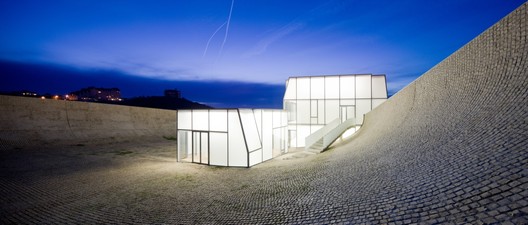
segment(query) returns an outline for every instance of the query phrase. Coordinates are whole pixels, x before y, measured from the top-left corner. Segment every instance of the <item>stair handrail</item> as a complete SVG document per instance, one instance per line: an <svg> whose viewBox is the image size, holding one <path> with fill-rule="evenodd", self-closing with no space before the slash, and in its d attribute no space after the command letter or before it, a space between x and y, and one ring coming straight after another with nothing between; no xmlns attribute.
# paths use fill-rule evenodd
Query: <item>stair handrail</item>
<svg viewBox="0 0 528 225"><path fill-rule="evenodd" d="M356 125L355 120L355 118L351 118L341 123L335 128L329 131L323 138L323 148L327 148L329 146L347 130L352 127Z"/></svg>
<svg viewBox="0 0 528 225"><path fill-rule="evenodd" d="M329 132L340 125L340 118L336 118L336 119L332 121L315 132L311 134L305 138L305 148L306 150L310 148L311 146L322 138Z"/></svg>

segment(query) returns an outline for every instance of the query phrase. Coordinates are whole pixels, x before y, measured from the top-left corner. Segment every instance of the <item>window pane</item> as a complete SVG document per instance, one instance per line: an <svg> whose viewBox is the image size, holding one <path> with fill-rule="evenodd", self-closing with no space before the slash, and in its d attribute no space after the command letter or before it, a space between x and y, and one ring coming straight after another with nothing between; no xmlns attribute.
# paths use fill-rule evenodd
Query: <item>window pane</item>
<svg viewBox="0 0 528 225"><path fill-rule="evenodd" d="M324 77L311 77L310 85L311 93L311 99L323 99L324 97L324 95L325 81Z"/></svg>
<svg viewBox="0 0 528 225"><path fill-rule="evenodd" d="M357 98L371 98L371 75L357 75L356 78L356 88L357 88L356 92Z"/></svg>
<svg viewBox="0 0 528 225"><path fill-rule="evenodd" d="M244 140L241 127L240 120L237 110L229 110L228 113L228 156L229 160L228 162L229 166L242 166L247 167L247 151Z"/></svg>
<svg viewBox="0 0 528 225"><path fill-rule="evenodd" d="M309 124L310 122L310 101L308 100L298 100L297 103L297 123L300 124Z"/></svg>
<svg viewBox="0 0 528 225"><path fill-rule="evenodd" d="M248 148L248 151L251 151L262 148L259 135L256 124L253 111L248 109L240 109L239 112L240 112L240 116L242 123L243 130L247 144Z"/></svg>
<svg viewBox="0 0 528 225"><path fill-rule="evenodd" d="M208 135L210 135L210 164L213 165L223 166L227 166L227 154L228 156L227 149L227 137L227 133L216 133L212 132Z"/></svg>
<svg viewBox="0 0 528 225"><path fill-rule="evenodd" d="M209 119L208 110L192 110L192 128L193 130L208 131L209 127L208 125L209 121Z"/></svg>
<svg viewBox="0 0 528 225"><path fill-rule="evenodd" d="M353 75L351 76L341 76L340 79L340 98L355 98L355 86L356 88L355 81L355 76Z"/></svg>
<svg viewBox="0 0 528 225"><path fill-rule="evenodd" d="M363 122L363 115L370 111L371 109L371 100L369 99L359 99L355 102L357 103L356 108L356 124L361 125Z"/></svg>
<svg viewBox="0 0 528 225"><path fill-rule="evenodd" d="M178 129L187 129L191 130L192 129L191 124L192 120L191 119L191 111L189 110L179 110L177 116L178 114Z"/></svg>
<svg viewBox="0 0 528 225"><path fill-rule="evenodd" d="M387 98L387 94L385 76L372 76L372 98Z"/></svg>
<svg viewBox="0 0 528 225"><path fill-rule="evenodd" d="M210 116L210 130L213 131L220 131L227 132L227 110L211 110L209 114Z"/></svg>
<svg viewBox="0 0 528 225"><path fill-rule="evenodd" d="M297 78L297 99L309 99L310 97L310 77L306 77L302 78Z"/></svg>
<svg viewBox="0 0 528 225"><path fill-rule="evenodd" d="M331 122L337 118L339 118L339 100L326 100L326 104L325 108L326 116L325 124L327 124Z"/></svg>
<svg viewBox="0 0 528 225"><path fill-rule="evenodd" d="M287 83L286 88L284 99L296 99L297 95L296 94L296 87L297 79L295 78L290 78Z"/></svg>
<svg viewBox="0 0 528 225"><path fill-rule="evenodd" d="M335 99L339 98L339 77L337 76L328 76L330 77L325 77L325 99Z"/></svg>

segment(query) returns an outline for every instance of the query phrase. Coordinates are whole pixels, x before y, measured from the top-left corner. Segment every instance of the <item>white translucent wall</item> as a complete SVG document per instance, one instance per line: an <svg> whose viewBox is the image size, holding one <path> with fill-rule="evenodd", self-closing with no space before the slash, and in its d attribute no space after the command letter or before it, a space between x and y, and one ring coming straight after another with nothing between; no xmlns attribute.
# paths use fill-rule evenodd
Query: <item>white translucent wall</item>
<svg viewBox="0 0 528 225"><path fill-rule="evenodd" d="M341 76L340 79L340 83L339 88L340 94L339 98L341 99L350 98L355 98L356 94L356 76ZM357 86L362 86L361 81L359 81ZM359 87L358 90L359 92Z"/></svg>
<svg viewBox="0 0 528 225"><path fill-rule="evenodd" d="M209 111L207 110L192 110L192 129L195 130L208 131L209 129Z"/></svg>
<svg viewBox="0 0 528 225"><path fill-rule="evenodd" d="M356 118L357 124L361 125L363 121L363 115L387 99L386 79L384 75L361 74L361 75L320 76L306 77L296 77L290 78L287 82L284 103L285 111L287 112L288 126L288 130L285 130L284 134L289 140L290 147L304 147L304 137L314 132L320 127L338 118L344 120L352 118Z"/></svg>
<svg viewBox="0 0 528 225"><path fill-rule="evenodd" d="M228 111L228 153L228 160L229 166L235 166L248 167L248 151L245 143L244 136L241 125L238 110L234 109Z"/></svg>
<svg viewBox="0 0 528 225"><path fill-rule="evenodd" d="M325 98L323 99L338 99L340 95L340 77L338 76L328 76L323 78L325 78Z"/></svg>
<svg viewBox="0 0 528 225"><path fill-rule="evenodd" d="M227 142L228 138L228 134L226 133L216 133L212 132L211 134L210 132L210 165L224 166L228 166L228 146Z"/></svg>
<svg viewBox="0 0 528 225"><path fill-rule="evenodd" d="M357 85L356 86L356 98L371 98L372 96L371 76L372 75L357 75L356 78Z"/></svg>
<svg viewBox="0 0 528 225"><path fill-rule="evenodd" d="M257 127L257 125L254 112L250 109L239 109L239 113L240 119L242 123L242 127L245 138L246 143L249 151L250 152L260 149L261 149L261 140Z"/></svg>
<svg viewBox="0 0 528 225"><path fill-rule="evenodd" d="M299 77L301 78L297 78L297 99L310 99L310 77Z"/></svg>
<svg viewBox="0 0 528 225"><path fill-rule="evenodd" d="M297 89L296 86L297 82L296 78L291 78L287 81L286 85L286 89L284 97L284 99L296 99L297 97L296 93Z"/></svg>
<svg viewBox="0 0 528 225"><path fill-rule="evenodd" d="M357 99L356 102L356 124L360 125L363 123L363 119L364 115L365 114L371 110L372 99Z"/></svg>
<svg viewBox="0 0 528 225"><path fill-rule="evenodd" d="M376 108L378 106L387 100L385 99L373 99L372 102L372 109Z"/></svg>
<svg viewBox="0 0 528 225"><path fill-rule="evenodd" d="M263 161L271 159L273 156L272 152L273 148L273 112L271 111L264 111L262 114L262 137L263 157Z"/></svg>
<svg viewBox="0 0 528 225"><path fill-rule="evenodd" d="M379 98L386 99L387 97L386 79L385 76L372 76L372 98L374 99Z"/></svg>
<svg viewBox="0 0 528 225"><path fill-rule="evenodd" d="M310 80L310 99L324 99L325 93L325 82L324 84L325 78L323 77L312 77Z"/></svg>
<svg viewBox="0 0 528 225"><path fill-rule="evenodd" d="M192 112L188 110L179 110L177 114L178 118L178 123L177 125L179 129L187 129L191 130L192 128Z"/></svg>
<svg viewBox="0 0 528 225"><path fill-rule="evenodd" d="M339 118L339 99L334 99L336 100L326 100L325 109L325 124L326 124L336 119L337 118Z"/></svg>
<svg viewBox="0 0 528 225"><path fill-rule="evenodd" d="M227 110L209 110L209 118L210 131L226 132L228 131L227 127Z"/></svg>
<svg viewBox="0 0 528 225"><path fill-rule="evenodd" d="M238 166L243 167L252 166L279 155L286 152L287 141L286 137L287 121L287 113L282 110L240 109L213 109L209 110L179 110L178 113L178 160L218 166Z"/></svg>

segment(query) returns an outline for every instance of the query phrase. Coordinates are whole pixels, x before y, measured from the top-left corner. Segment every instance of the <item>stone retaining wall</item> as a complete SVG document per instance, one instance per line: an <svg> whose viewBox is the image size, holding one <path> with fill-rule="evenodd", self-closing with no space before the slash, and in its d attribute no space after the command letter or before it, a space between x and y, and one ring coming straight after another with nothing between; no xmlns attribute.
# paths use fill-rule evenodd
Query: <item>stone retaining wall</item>
<svg viewBox="0 0 528 225"><path fill-rule="evenodd" d="M103 141L110 142L121 141L130 139L160 137L176 137L176 111L114 105L106 104L30 98L9 96L0 96L0 148L5 149L46 145L69 144L83 144Z"/></svg>

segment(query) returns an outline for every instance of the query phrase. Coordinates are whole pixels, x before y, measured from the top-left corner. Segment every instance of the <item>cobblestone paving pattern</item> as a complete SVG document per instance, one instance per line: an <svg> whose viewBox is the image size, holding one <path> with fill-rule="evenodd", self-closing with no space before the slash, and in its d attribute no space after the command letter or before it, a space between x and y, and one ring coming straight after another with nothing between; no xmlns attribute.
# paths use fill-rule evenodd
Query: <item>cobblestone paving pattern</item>
<svg viewBox="0 0 528 225"><path fill-rule="evenodd" d="M331 149L323 153L302 158L280 157L252 168L221 168L175 162L175 143L168 141L142 143L137 141L123 144L56 147L52 149L16 149L0 153L0 224L54 224L143 223L267 224L300 223L390 224L528 224L528 137L527 2L515 11L367 115L363 128L355 135L338 143Z"/></svg>

